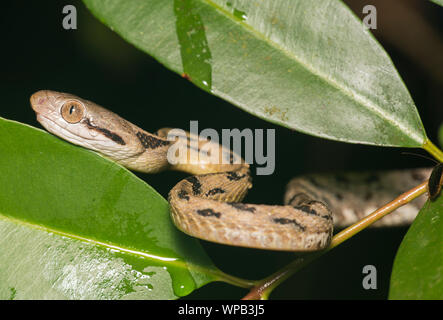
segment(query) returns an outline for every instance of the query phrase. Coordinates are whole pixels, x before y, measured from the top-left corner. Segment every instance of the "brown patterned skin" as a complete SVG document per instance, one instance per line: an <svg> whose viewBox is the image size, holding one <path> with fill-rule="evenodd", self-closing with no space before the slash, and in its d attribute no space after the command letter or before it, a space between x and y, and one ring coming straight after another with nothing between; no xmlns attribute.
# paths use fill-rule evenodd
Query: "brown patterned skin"
<svg viewBox="0 0 443 320"><path fill-rule="evenodd" d="M238 163L218 164L199 162L190 164L188 160L205 145L211 145L219 150L219 161L224 157L232 160L237 155L217 144L201 140L187 132L180 143L184 143L189 153L179 157L179 162L173 165L168 162L167 154L174 142L166 139L171 129L160 129L157 134L149 133L94 103L70 94L44 90L31 95L31 105L37 115L37 120L50 132L77 145L94 150L122 165L136 171L152 173L167 169L184 171L194 175L177 183L169 193L172 219L178 228L189 235L210 241L231 245L274 250L303 251L319 250L327 247L332 237L333 225L342 226L352 223L396 197L400 193L426 179L431 169L419 169L412 171L375 174L309 175L294 179L289 183L284 206L247 204L240 202L252 186L249 166L242 161ZM410 223L422 202L411 205L403 214L392 215L379 223L385 225ZM190 142L198 141L196 146Z"/></svg>
<svg viewBox="0 0 443 320"><path fill-rule="evenodd" d="M311 174L292 179L288 184L284 203L295 204L301 193L305 193L307 197L317 199L327 205L333 213L335 227L343 228L358 221L397 197L402 193L416 186L426 180L430 174L433 168L418 168L416 169L383 171L375 172L351 172L331 174ZM426 201L426 197L420 197L397 209L373 225L379 227L398 226L410 224Z"/></svg>

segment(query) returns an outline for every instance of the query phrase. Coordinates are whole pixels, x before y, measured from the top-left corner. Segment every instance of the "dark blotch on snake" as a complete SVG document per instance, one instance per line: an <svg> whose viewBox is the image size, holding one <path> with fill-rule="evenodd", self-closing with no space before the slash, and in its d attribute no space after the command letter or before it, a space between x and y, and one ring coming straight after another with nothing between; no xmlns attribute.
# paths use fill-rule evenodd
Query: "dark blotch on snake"
<svg viewBox="0 0 443 320"><path fill-rule="evenodd" d="M310 201L310 197L305 193L301 192L300 193L296 193L296 194L292 196L288 202L288 205L295 206L303 204L306 204L307 201Z"/></svg>
<svg viewBox="0 0 443 320"><path fill-rule="evenodd" d="M115 142L121 145L125 145L126 144L124 140L120 136L115 133L110 131L107 129L96 126L91 123L89 119L86 118L84 121L89 128L92 129L93 129L102 133L107 137L109 138Z"/></svg>
<svg viewBox="0 0 443 320"><path fill-rule="evenodd" d="M309 182L314 186L320 189L323 188L324 188L315 178L311 176L307 176L306 179Z"/></svg>
<svg viewBox="0 0 443 320"><path fill-rule="evenodd" d="M282 218L275 218L272 220L276 223L285 225L286 224L292 224L298 228L303 231L305 231L305 227L299 223L294 219Z"/></svg>
<svg viewBox="0 0 443 320"><path fill-rule="evenodd" d="M137 132L136 135L144 147L148 149L155 149L159 147L168 145L171 143L168 141L166 141L155 137L144 133L142 132Z"/></svg>
<svg viewBox="0 0 443 320"><path fill-rule="evenodd" d="M187 192L184 190L180 190L178 193L178 197L181 199L189 200L190 199Z"/></svg>
<svg viewBox="0 0 443 320"><path fill-rule="evenodd" d="M217 218L220 218L221 214L220 212L216 212L209 208L207 209L197 210L197 214L201 215L206 217L213 216Z"/></svg>
<svg viewBox="0 0 443 320"><path fill-rule="evenodd" d="M311 204L312 205L316 203L325 206L323 203L318 201L312 200L313 201L309 201L307 204L298 206L293 206L294 209L300 210L308 214L317 216L325 219L328 220L332 219L332 216L328 215L321 215L315 210L311 208Z"/></svg>
<svg viewBox="0 0 443 320"><path fill-rule="evenodd" d="M299 197L303 196L304 197L308 197L303 193L297 193L293 195L288 202L289 205L293 204L291 203L293 202Z"/></svg>
<svg viewBox="0 0 443 320"><path fill-rule="evenodd" d="M197 195L201 193L201 188L202 186L200 182L197 177L193 176L185 179L192 184L192 188L194 196L195 195Z"/></svg>
<svg viewBox="0 0 443 320"><path fill-rule="evenodd" d="M306 213L314 215L318 215L318 214L315 210L310 208L310 206L306 205L302 205L298 206L294 206L294 208L302 211Z"/></svg>
<svg viewBox="0 0 443 320"><path fill-rule="evenodd" d="M236 172L234 171L230 171L232 172L226 172L226 176L229 180L233 181L237 181L245 177L245 175L240 175Z"/></svg>
<svg viewBox="0 0 443 320"><path fill-rule="evenodd" d="M249 205L243 203L229 202L228 204L237 209L242 211L246 211L249 212L254 213L256 209L254 207L248 206Z"/></svg>
<svg viewBox="0 0 443 320"><path fill-rule="evenodd" d="M206 196L208 196L212 195L225 193L225 190L224 190L220 188L214 188L210 190L206 193Z"/></svg>

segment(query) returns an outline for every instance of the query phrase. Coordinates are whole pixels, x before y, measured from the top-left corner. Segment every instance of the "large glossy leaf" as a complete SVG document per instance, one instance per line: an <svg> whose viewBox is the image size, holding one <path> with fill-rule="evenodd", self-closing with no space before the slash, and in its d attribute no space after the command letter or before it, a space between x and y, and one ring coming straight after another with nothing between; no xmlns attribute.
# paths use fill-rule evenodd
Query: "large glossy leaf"
<svg viewBox="0 0 443 320"><path fill-rule="evenodd" d="M167 299L185 295L204 284L217 278L219 274L196 240L181 233L172 225L167 202L154 190L126 169L92 152L69 144L43 131L22 124L0 119L0 299L126 299Z"/></svg>
<svg viewBox="0 0 443 320"><path fill-rule="evenodd" d="M437 200L431 203L427 202L411 226L401 244L396 256L392 273L389 297L391 299L443 299L443 198L441 195Z"/></svg>
<svg viewBox="0 0 443 320"><path fill-rule="evenodd" d="M128 41L204 89L227 100L245 110L266 120L313 135L349 142L393 146L420 147L424 142L426 136L413 101L387 54L360 22L344 4L337 0L274 0L270 1L248 0L83 0L93 14Z"/></svg>

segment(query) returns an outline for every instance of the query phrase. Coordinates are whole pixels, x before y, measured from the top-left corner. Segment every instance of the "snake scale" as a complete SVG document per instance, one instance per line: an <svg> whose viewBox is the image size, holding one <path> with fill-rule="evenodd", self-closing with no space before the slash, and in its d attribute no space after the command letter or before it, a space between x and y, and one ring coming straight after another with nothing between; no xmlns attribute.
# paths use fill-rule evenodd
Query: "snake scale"
<svg viewBox="0 0 443 320"><path fill-rule="evenodd" d="M161 129L154 135L129 122L112 112L94 103L71 94L44 90L34 93L29 100L41 125L50 132L72 143L95 151L132 170L150 173L154 173L167 169L184 171L193 175L177 183L168 193L172 220L178 229L192 236L214 242L238 246L275 250L302 251L320 250L328 245L332 236L333 226L342 227L353 223L390 201L403 192L426 180L432 171L428 168L372 173L349 173L306 175L295 178L289 182L284 199L285 205L262 205L241 203L243 198L252 186L249 165L243 162L223 164L201 163L189 163L189 158L195 150L190 147L190 141L197 140L199 148L210 141L202 141L188 133L184 140L189 151L177 164L172 165L168 162L167 153L174 141L167 140L167 136L171 129ZM402 207L392 214L377 222L380 226L408 224L413 220L425 200L421 197ZM220 156L233 157L232 152L219 144Z"/></svg>

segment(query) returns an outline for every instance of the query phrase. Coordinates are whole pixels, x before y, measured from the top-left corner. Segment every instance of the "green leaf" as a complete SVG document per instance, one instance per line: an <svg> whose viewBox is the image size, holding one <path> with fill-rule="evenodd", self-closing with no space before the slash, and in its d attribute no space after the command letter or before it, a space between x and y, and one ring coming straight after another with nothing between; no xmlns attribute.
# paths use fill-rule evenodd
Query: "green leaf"
<svg viewBox="0 0 443 320"><path fill-rule="evenodd" d="M441 6L443 6L443 0L430 0L433 2Z"/></svg>
<svg viewBox="0 0 443 320"><path fill-rule="evenodd" d="M263 119L316 136L343 141L388 146L421 147L425 141L426 135L414 104L406 88L387 54L364 26L342 2L335 0L314 1L310 0L277 0L269 1L247 0L83 0L94 15L129 42L154 57L166 66L206 90Z"/></svg>
<svg viewBox="0 0 443 320"><path fill-rule="evenodd" d="M433 202L427 202L422 209L407 233L398 250L394 263L391 279L389 299L443 299L443 197L441 196Z"/></svg>
<svg viewBox="0 0 443 320"><path fill-rule="evenodd" d="M16 122L0 119L0 299L170 299L185 295L211 281L220 279L220 271L215 268L197 241L178 231L171 222L168 203L155 190L124 168L90 151L74 146L40 130Z"/></svg>

